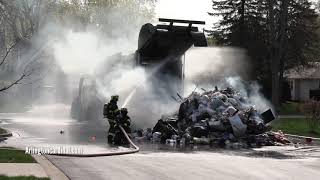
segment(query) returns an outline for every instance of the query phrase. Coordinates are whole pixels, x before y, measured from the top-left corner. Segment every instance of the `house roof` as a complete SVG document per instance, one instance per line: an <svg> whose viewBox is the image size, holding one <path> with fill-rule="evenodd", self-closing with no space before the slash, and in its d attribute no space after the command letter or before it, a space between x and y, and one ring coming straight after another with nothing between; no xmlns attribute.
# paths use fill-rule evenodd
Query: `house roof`
<svg viewBox="0 0 320 180"><path fill-rule="evenodd" d="M313 62L315 63L311 63L307 66L294 68L290 69L285 73L285 77L289 79L320 79L320 62Z"/></svg>

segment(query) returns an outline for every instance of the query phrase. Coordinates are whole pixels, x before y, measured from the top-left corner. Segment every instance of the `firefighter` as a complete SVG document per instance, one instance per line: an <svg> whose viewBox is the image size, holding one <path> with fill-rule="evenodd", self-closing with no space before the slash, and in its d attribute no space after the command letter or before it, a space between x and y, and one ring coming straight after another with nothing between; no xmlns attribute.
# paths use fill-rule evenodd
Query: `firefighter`
<svg viewBox="0 0 320 180"><path fill-rule="evenodd" d="M110 125L108 133L108 143L113 144L114 142L114 138L116 130L116 126L117 124L116 119L117 115L118 117L119 111L117 104L119 97L118 95L113 95L115 96L111 96L111 98L110 102L104 105L104 108L103 113L104 117L108 119L109 125Z"/></svg>
<svg viewBox="0 0 320 180"><path fill-rule="evenodd" d="M128 115L128 110L125 108L121 108L119 113L116 117L116 134L114 138L114 144L120 145L127 144L128 144L128 142L125 137L123 133L121 131L119 127L121 125L126 132L127 133L131 133L130 125L131 123L130 117Z"/></svg>
<svg viewBox="0 0 320 180"><path fill-rule="evenodd" d="M127 133L131 133L130 124L131 124L131 120L129 116L128 117L128 112L127 108L121 108L120 111L119 118L119 122L125 130Z"/></svg>

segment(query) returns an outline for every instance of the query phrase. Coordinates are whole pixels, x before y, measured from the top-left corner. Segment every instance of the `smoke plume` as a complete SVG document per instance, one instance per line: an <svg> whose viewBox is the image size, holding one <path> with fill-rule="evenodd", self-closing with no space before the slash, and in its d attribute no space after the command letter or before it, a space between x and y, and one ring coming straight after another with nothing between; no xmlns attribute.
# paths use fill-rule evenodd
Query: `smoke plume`
<svg viewBox="0 0 320 180"><path fill-rule="evenodd" d="M40 31L36 41L36 45L43 41L48 42L48 47L46 47L47 54L50 55L65 74L64 82L71 93L70 98L74 100L79 95L79 81L81 77L85 77L86 81L94 81L87 90L90 95L84 94L86 102L81 103L106 103L110 98L110 96L116 94L120 96L119 106L126 106L129 110L129 114L132 118L134 126L143 128L148 127L152 127L162 114L169 114L178 110L179 103L172 99L171 96L176 97L176 93L168 94L168 85L175 86L179 85L179 80L173 77L167 77L161 81L157 81L152 77L159 67L154 67L154 70L146 71L144 68L135 66L134 58L133 54L137 47L138 39L138 35L141 25L145 23L141 18L136 18L136 22L132 22L134 19L129 20L135 25L117 23L109 29L111 33L108 35L98 30L101 24L89 25L79 28L77 23L70 19L66 20L67 23L62 24L55 22L48 22ZM214 48L192 48L186 53L184 66L185 78L183 91L181 95L186 96L193 91L201 91L200 88L211 89L215 86L222 88L230 85L245 95L254 104L256 104L256 108L262 111L269 105L267 101L259 92L259 86L255 83L244 84L241 79L245 79L249 76L250 68L245 50L234 48L226 48L216 47ZM125 9L122 12L114 11L101 15L101 18L108 18L112 22L120 21L122 17L129 16ZM101 109L94 111L102 115L102 106L94 106ZM62 94L67 91L61 91Z"/></svg>

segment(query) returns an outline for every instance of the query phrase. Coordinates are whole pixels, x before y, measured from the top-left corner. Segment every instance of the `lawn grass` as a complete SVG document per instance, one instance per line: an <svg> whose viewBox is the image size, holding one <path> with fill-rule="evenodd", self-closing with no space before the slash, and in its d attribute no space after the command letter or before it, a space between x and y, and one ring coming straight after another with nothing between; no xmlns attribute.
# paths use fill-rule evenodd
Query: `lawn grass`
<svg viewBox="0 0 320 180"><path fill-rule="evenodd" d="M306 119L302 118L280 118L282 119L278 119L271 123L274 131L278 130L282 130L284 133L291 134L306 136L309 136L316 137L320 138L320 127L314 130L316 131L312 133L311 134Z"/></svg>
<svg viewBox="0 0 320 180"><path fill-rule="evenodd" d="M11 149L1 149L0 147L0 163L36 163L36 162L32 156L28 154L25 154L25 151L21 150Z"/></svg>
<svg viewBox="0 0 320 180"><path fill-rule="evenodd" d="M280 114L285 115L301 115L303 114L300 109L300 106L301 104L297 102L293 102L287 101L289 102L283 103L281 104L280 109Z"/></svg>
<svg viewBox="0 0 320 180"><path fill-rule="evenodd" d="M17 176L11 177L0 175L0 180L50 180L50 178L43 178L43 177L41 178L33 176Z"/></svg>
<svg viewBox="0 0 320 180"><path fill-rule="evenodd" d="M3 134L8 132L4 129L3 130L0 126L0 134Z"/></svg>

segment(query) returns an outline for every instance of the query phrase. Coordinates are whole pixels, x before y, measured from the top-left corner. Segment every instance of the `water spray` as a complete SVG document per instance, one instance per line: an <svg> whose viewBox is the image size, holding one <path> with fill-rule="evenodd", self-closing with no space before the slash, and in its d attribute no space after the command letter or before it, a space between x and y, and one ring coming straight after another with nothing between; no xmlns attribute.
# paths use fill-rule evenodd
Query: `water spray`
<svg viewBox="0 0 320 180"><path fill-rule="evenodd" d="M122 106L121 106L122 108L126 106L127 106L127 105L131 100L133 96L137 91L138 88L140 87L147 81L162 67L171 59L169 58L167 58L163 60L159 65L152 69L152 70L143 82L139 83L138 85L133 88L133 89L127 97L124 102Z"/></svg>
<svg viewBox="0 0 320 180"><path fill-rule="evenodd" d="M126 106L127 106L127 105L130 101L135 93L136 93L137 89L137 87L135 87L130 93L125 100L122 106L120 107L123 108Z"/></svg>

